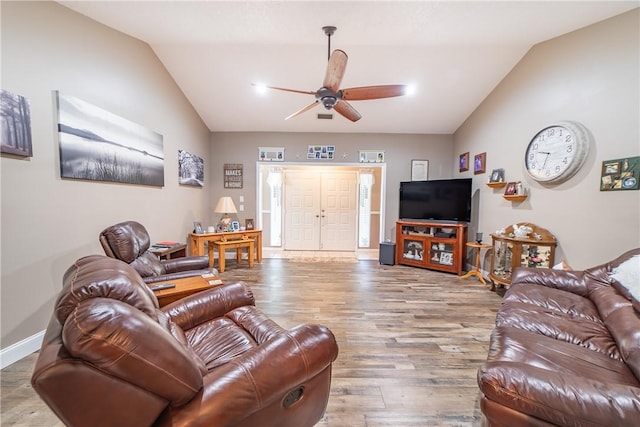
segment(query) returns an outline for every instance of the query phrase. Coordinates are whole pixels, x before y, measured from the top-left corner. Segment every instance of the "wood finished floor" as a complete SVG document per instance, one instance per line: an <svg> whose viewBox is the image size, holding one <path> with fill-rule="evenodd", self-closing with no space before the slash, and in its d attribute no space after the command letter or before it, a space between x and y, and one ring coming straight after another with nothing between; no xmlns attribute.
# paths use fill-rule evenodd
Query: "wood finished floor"
<svg viewBox="0 0 640 427"><path fill-rule="evenodd" d="M289 328L301 323L319 323L328 326L336 336L341 353L334 364L331 393L326 414L317 427L480 426L476 369L486 358L489 338L501 300L501 295L490 291L475 278L462 280L454 275L402 266L386 266L374 261L334 263L324 262L304 263L281 259L265 259L249 270L244 262L238 266L232 260L221 277L226 283L242 279L252 287L258 307L283 326ZM37 355L33 354L1 371L1 426L58 426L62 425L31 388L29 381Z"/></svg>

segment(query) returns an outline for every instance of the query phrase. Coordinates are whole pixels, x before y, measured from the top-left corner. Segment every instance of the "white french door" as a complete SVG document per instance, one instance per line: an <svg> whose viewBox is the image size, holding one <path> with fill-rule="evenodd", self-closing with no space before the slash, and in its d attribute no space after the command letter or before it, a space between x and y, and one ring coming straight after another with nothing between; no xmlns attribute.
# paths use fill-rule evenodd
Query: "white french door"
<svg viewBox="0 0 640 427"><path fill-rule="evenodd" d="M357 246L357 171L301 171L291 170L285 171L284 182L285 195L284 212L284 250L316 250L339 251L354 251Z"/></svg>

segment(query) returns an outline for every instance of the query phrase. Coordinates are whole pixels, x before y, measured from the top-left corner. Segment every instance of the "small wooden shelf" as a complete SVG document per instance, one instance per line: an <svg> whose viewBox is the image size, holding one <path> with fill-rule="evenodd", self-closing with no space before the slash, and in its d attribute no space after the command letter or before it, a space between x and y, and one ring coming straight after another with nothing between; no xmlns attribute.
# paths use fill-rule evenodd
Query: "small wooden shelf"
<svg viewBox="0 0 640 427"><path fill-rule="evenodd" d="M501 188L505 187L507 183L503 181L501 182L490 182L486 183L487 186L493 188Z"/></svg>
<svg viewBox="0 0 640 427"><path fill-rule="evenodd" d="M514 202L520 202L525 200L528 196L525 194L521 195L503 195L503 198L509 201Z"/></svg>

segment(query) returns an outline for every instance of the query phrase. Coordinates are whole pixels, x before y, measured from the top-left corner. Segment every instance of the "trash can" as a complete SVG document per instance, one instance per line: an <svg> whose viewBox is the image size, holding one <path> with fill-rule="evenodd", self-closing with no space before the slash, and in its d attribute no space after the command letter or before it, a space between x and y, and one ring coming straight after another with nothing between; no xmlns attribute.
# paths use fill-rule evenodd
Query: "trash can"
<svg viewBox="0 0 640 427"><path fill-rule="evenodd" d="M380 243L379 250L379 263L387 265L395 265L395 247L396 247L395 243L388 242Z"/></svg>

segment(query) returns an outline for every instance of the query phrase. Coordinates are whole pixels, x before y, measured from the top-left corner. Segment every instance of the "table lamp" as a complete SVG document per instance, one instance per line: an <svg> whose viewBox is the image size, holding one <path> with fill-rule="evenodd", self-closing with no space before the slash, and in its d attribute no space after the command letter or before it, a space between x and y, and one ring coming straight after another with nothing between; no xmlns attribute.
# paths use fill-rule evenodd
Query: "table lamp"
<svg viewBox="0 0 640 427"><path fill-rule="evenodd" d="M216 206L214 210L215 213L224 213L220 220L221 228L225 231L229 231L232 221L228 214L231 213L237 213L237 211L233 201L231 197L227 196L222 196L218 201Z"/></svg>

